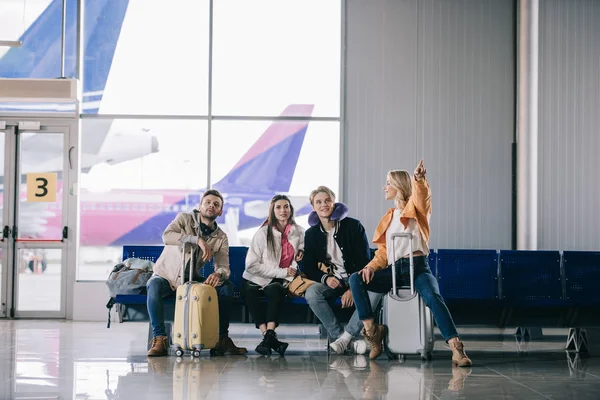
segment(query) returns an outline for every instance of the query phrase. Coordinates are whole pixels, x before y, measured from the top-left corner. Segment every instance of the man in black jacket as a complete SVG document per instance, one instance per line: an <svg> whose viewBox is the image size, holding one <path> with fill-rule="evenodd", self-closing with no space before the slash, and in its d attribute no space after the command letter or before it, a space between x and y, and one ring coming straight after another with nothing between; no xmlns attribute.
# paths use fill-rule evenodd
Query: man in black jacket
<svg viewBox="0 0 600 400"><path fill-rule="evenodd" d="M341 296L342 308L350 307L354 305L348 282L349 276L363 268L370 260L370 249L364 227L357 219L347 217L348 207L341 203L335 203L335 193L325 186L320 186L312 191L309 198L314 211L309 216L310 228L305 232L304 271L308 278L317 282L309 287L305 294L305 299L314 313L326 328L330 337L334 341L330 346L337 353L341 355L351 343L355 353L363 354L368 350L365 340L352 340L359 337L362 324L355 311L346 328L346 333L336 317L328 301ZM374 310L382 296L369 293Z"/></svg>

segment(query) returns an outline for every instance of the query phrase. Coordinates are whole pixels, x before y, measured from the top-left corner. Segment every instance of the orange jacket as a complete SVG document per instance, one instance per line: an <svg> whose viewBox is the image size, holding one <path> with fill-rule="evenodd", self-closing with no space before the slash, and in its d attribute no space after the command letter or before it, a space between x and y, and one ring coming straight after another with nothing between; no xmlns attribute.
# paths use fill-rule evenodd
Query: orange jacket
<svg viewBox="0 0 600 400"><path fill-rule="evenodd" d="M419 230L423 239L428 243L430 234L429 218L431 214L431 189L425 177L420 181L415 180L413 176L413 192L406 205L400 218L400 221L406 229L408 225L408 220L411 218L417 219ZM379 246L373 258L366 267L370 267L375 271L387 268L388 264L387 258L386 239L386 232L391 223L393 216L394 208L390 208L380 221L375 231L373 242Z"/></svg>

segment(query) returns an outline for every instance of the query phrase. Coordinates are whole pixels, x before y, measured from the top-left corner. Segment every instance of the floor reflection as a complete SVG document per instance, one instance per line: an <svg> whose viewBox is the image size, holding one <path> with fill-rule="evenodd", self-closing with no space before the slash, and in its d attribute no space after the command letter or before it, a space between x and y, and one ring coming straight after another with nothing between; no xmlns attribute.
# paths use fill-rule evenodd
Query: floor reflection
<svg viewBox="0 0 600 400"><path fill-rule="evenodd" d="M514 337L497 335L477 340L466 338L468 351L474 362L473 368L452 367L450 351L444 343L436 343L433 360L423 362L418 355L408 356L404 362L390 362L384 356L372 362L365 356L338 356L325 353L325 342L312 327L281 327L281 337L291 343L286 356L265 357L252 353L247 356L210 357L205 351L200 359L170 357L146 358L146 324L117 324L109 330L102 323L76 323L53 321L22 321L0 321L0 399L148 399L313 399L455 399L472 398L489 400L518 398L531 399L559 398L592 399L600 398L600 358L563 351L564 343L558 336L527 342L515 341ZM248 346L257 340L255 329L237 323L232 329L232 335L241 345Z"/></svg>

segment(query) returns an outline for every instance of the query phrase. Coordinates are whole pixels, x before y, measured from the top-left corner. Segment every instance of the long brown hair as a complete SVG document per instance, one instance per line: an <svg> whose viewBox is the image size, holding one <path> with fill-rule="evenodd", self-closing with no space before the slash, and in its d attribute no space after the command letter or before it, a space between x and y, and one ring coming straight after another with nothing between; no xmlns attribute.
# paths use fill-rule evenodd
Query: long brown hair
<svg viewBox="0 0 600 400"><path fill-rule="evenodd" d="M273 231L272 231L274 227L277 227L278 222L274 211L275 203L280 200L284 200L288 202L290 209L290 215L288 219L288 224L295 224L294 215L294 209L292 204L289 198L285 195L275 195L271 200L269 210L269 215L263 226L266 224L268 226L267 233L267 246L268 250L271 255L275 255L275 245Z"/></svg>

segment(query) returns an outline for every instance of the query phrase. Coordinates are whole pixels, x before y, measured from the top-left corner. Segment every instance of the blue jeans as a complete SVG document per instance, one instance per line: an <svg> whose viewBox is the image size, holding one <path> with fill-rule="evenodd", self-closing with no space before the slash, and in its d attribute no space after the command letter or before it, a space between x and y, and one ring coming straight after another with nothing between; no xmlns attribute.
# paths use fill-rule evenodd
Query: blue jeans
<svg viewBox="0 0 600 400"><path fill-rule="evenodd" d="M354 337L359 337L360 334L363 328L363 323L359 316L358 309L356 309L352 315L348 323L345 328L345 331ZM368 295L370 306L372 310L376 310L385 295L384 293L379 293L368 291Z"/></svg>
<svg viewBox="0 0 600 400"><path fill-rule="evenodd" d="M330 302L343 294L345 290L336 289L332 289L325 284L315 283L308 288L305 294L305 298L311 309L324 326L332 340L335 340L341 336L344 331L344 329L337 319L332 309ZM354 337L358 337L363 327L362 321L359 318L356 309L345 329L350 334ZM369 293L370 305L375 309L383 296L375 293Z"/></svg>
<svg viewBox="0 0 600 400"><path fill-rule="evenodd" d="M154 337L161 336L166 336L166 331L164 321L164 308L163 299L175 293L171 288L167 280L157 275L153 275L147 282L147 306ZM219 329L220 337L228 336L228 332L230 317L230 311L233 299L233 285L229 280L225 280L222 285L215 288L217 292L219 311Z"/></svg>
<svg viewBox="0 0 600 400"><path fill-rule="evenodd" d="M416 291L423 299L425 303L430 309L443 337L447 341L454 337L459 337L456 328L449 311L439 291L438 283L429 268L426 256L414 257L414 286ZM392 285L391 276L391 270L389 266L386 270L376 272L372 281L365 285L361 275L355 273L350 277L349 281L359 318L363 321L373 318L373 313L371 305L368 299L367 291L371 291L380 292L386 288L385 292L389 291ZM395 268L400 271L402 275L398 275L398 286L404 286L408 284L408 277L405 273L408 267L409 259L401 259L396 262Z"/></svg>

